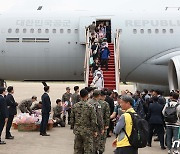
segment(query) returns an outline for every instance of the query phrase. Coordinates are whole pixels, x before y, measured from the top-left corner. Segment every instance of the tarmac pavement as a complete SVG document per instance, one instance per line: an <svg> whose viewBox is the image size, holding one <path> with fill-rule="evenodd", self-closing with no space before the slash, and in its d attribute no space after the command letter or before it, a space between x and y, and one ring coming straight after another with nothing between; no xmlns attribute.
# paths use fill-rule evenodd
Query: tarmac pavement
<svg viewBox="0 0 180 154"><path fill-rule="evenodd" d="M67 124L65 128L57 127L48 132L51 136L49 137L43 137L39 135L39 132L19 132L16 130L12 129L12 133L15 137L15 139L13 140L5 140L8 143L5 145L0 145L0 154L73 154L73 144L74 136L68 125ZM7 84L9 87L10 85L14 86L15 92L14 96L16 101L19 102L24 99L33 97L32 96L32 95L36 95L38 97L38 101L43 93L43 86L41 83L31 82L16 82L8 81ZM62 95L65 91L66 86L67 86L71 87L72 91L75 85L79 85L81 89L82 88L84 87L84 83L74 82L63 82L59 83L47 83L50 87L50 95L52 103L52 106L55 106L55 100L62 97ZM154 142L153 141L151 149L150 147L142 148L144 149L139 149L139 154L166 154L168 150L161 150L159 144L160 143ZM115 137L112 137L107 139L106 148L106 150L104 154L113 154L114 148L112 148L111 144ZM133 86L121 86L120 90L124 89L128 89L132 92L134 90ZM2 140L4 140L4 132L3 132L2 136Z"/></svg>

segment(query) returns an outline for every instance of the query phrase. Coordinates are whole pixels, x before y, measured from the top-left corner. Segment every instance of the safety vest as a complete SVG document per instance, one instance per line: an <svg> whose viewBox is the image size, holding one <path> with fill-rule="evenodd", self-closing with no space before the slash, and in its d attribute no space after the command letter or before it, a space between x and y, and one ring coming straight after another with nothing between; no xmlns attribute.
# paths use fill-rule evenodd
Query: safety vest
<svg viewBox="0 0 180 154"><path fill-rule="evenodd" d="M122 147L131 146L128 140L128 139L123 130L122 130L120 134L118 135L117 140L117 148L120 147ZM130 136L132 131L132 119L130 114L129 113L125 113L123 114L125 118L125 129L128 136ZM133 108L128 109L126 112L130 112L134 113L135 112ZM120 140L119 139L122 134L121 133L125 134L123 135L125 136Z"/></svg>

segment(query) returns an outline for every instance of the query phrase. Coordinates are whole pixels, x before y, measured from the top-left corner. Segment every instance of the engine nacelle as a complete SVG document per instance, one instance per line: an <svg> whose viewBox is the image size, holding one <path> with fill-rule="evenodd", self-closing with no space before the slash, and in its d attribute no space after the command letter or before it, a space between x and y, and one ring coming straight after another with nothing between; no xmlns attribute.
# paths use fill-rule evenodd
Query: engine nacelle
<svg viewBox="0 0 180 154"><path fill-rule="evenodd" d="M180 89L180 56L176 56L170 59L172 60L169 61L168 70L168 75L169 87L171 91L173 90Z"/></svg>

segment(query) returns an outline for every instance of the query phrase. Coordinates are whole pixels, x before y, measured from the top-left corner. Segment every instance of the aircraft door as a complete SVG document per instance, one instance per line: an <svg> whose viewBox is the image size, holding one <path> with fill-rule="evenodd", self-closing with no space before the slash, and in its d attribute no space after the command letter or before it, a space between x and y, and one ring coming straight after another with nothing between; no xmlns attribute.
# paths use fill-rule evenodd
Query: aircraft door
<svg viewBox="0 0 180 154"><path fill-rule="evenodd" d="M92 24L93 21L95 21L95 18L91 17L86 17L88 16L84 17L80 17L79 24L79 40L80 44L85 44L86 42L86 27L87 27L91 24Z"/></svg>

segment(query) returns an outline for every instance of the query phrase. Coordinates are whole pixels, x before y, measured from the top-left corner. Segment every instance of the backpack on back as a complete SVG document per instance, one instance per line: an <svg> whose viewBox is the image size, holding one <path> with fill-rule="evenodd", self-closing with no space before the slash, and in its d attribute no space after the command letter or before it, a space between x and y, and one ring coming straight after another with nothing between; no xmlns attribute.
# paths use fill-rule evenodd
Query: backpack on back
<svg viewBox="0 0 180 154"><path fill-rule="evenodd" d="M172 123L176 123L178 119L177 114L177 110L176 109L179 104L178 103L174 106L170 105L170 103L168 103L168 105L165 109L164 116L165 122Z"/></svg>
<svg viewBox="0 0 180 154"><path fill-rule="evenodd" d="M138 115L136 114L138 113L126 112L129 113L131 115L132 121L133 122L131 135L129 137L127 134L124 128L124 131L128 139L130 144L135 148L141 148L146 147L148 138L146 137L149 135L147 135L149 131L148 130L148 125L147 121L142 118Z"/></svg>

